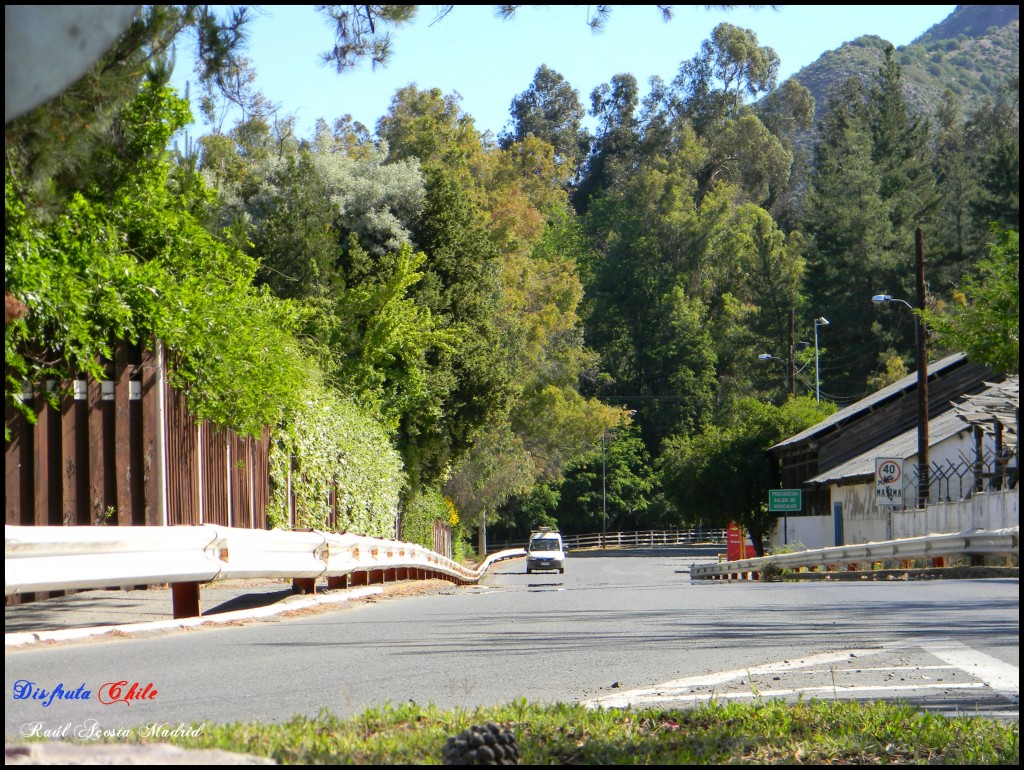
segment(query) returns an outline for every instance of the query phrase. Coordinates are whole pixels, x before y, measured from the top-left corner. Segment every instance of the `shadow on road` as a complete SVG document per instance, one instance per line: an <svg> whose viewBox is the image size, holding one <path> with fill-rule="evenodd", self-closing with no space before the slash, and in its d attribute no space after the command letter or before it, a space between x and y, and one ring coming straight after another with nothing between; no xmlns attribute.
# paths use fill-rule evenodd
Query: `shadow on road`
<svg viewBox="0 0 1024 770"><path fill-rule="evenodd" d="M650 547L573 550L569 552L571 558L576 559L586 558L625 557L637 558L668 557L675 557L686 558L697 557L714 558L725 551L725 545L708 544L710 545L680 546L656 546Z"/></svg>

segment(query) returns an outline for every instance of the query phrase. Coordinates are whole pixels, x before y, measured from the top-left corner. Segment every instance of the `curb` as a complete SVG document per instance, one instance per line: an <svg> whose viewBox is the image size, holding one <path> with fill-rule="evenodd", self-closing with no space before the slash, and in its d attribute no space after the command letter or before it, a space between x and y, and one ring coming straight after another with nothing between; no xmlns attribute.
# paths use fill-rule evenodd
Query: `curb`
<svg viewBox="0 0 1024 770"><path fill-rule="evenodd" d="M209 624L222 624L272 616L316 606L340 603L383 593L383 587L367 587L348 590L345 594L293 596L269 606L221 613L213 615L173 620L167 620L63 630L48 632L22 632L5 634L5 649L16 648L38 643L72 641L107 635L129 635L149 632L192 628Z"/></svg>

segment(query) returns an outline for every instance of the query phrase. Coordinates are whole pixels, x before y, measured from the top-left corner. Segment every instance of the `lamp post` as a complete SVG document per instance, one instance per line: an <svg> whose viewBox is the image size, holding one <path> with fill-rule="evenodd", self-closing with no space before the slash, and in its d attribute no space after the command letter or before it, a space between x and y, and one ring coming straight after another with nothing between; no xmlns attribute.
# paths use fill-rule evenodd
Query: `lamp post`
<svg viewBox="0 0 1024 770"><path fill-rule="evenodd" d="M758 354L758 359L762 361L776 361L788 364L788 371L787 378L790 389L790 393L795 396L795 387L796 377L804 367L803 367L798 371L793 371L792 360L788 362L781 358L767 353Z"/></svg>
<svg viewBox="0 0 1024 770"><path fill-rule="evenodd" d="M815 360L816 378L816 401L820 404L820 379L819 356L818 333L818 327L831 325L828 319L823 316L814 319Z"/></svg>
<svg viewBox="0 0 1024 770"><path fill-rule="evenodd" d="M783 359L772 355L767 353L763 353L758 355L758 359L762 361L777 361L781 362L786 363ZM795 379L791 379L790 383L796 380Z"/></svg>
<svg viewBox="0 0 1024 770"><path fill-rule="evenodd" d="M602 532L601 547L604 548L606 539L607 511L606 478L606 445L607 427L602 430ZM637 410L627 410L626 414L632 416L636 414Z"/></svg>
<svg viewBox="0 0 1024 770"><path fill-rule="evenodd" d="M606 536L606 521L607 517L606 512L606 440L607 428L602 430L602 532L601 547L604 548Z"/></svg>
<svg viewBox="0 0 1024 770"><path fill-rule="evenodd" d="M917 313L915 319L915 342L917 361L918 427L918 507L924 509L927 505L930 483L929 476L928 375L927 368L926 333L922 313ZM922 312L925 308L925 298L923 238L922 229L917 227L915 239L917 299L917 308ZM913 311L914 307L905 300L893 297L888 294L880 294L872 296L872 301L879 305L897 301Z"/></svg>

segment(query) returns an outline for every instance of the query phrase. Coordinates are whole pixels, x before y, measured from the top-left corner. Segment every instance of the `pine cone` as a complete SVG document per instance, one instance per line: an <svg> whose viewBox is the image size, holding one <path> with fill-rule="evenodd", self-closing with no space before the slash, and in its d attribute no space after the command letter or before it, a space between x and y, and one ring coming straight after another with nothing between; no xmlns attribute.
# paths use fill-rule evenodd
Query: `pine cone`
<svg viewBox="0 0 1024 770"><path fill-rule="evenodd" d="M519 747L514 735L493 722L488 722L485 726L474 725L457 736L448 738L443 749L443 764L448 765L517 765L519 761Z"/></svg>

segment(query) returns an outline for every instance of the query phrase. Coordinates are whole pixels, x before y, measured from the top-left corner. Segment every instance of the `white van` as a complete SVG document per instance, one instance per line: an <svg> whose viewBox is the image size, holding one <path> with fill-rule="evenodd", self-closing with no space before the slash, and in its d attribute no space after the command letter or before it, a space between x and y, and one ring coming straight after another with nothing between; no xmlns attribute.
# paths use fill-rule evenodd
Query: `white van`
<svg viewBox="0 0 1024 770"><path fill-rule="evenodd" d="M565 546L559 532L549 527L542 527L531 533L526 549L527 554L526 573L529 574L536 570L556 570L560 573L564 573L567 548Z"/></svg>

